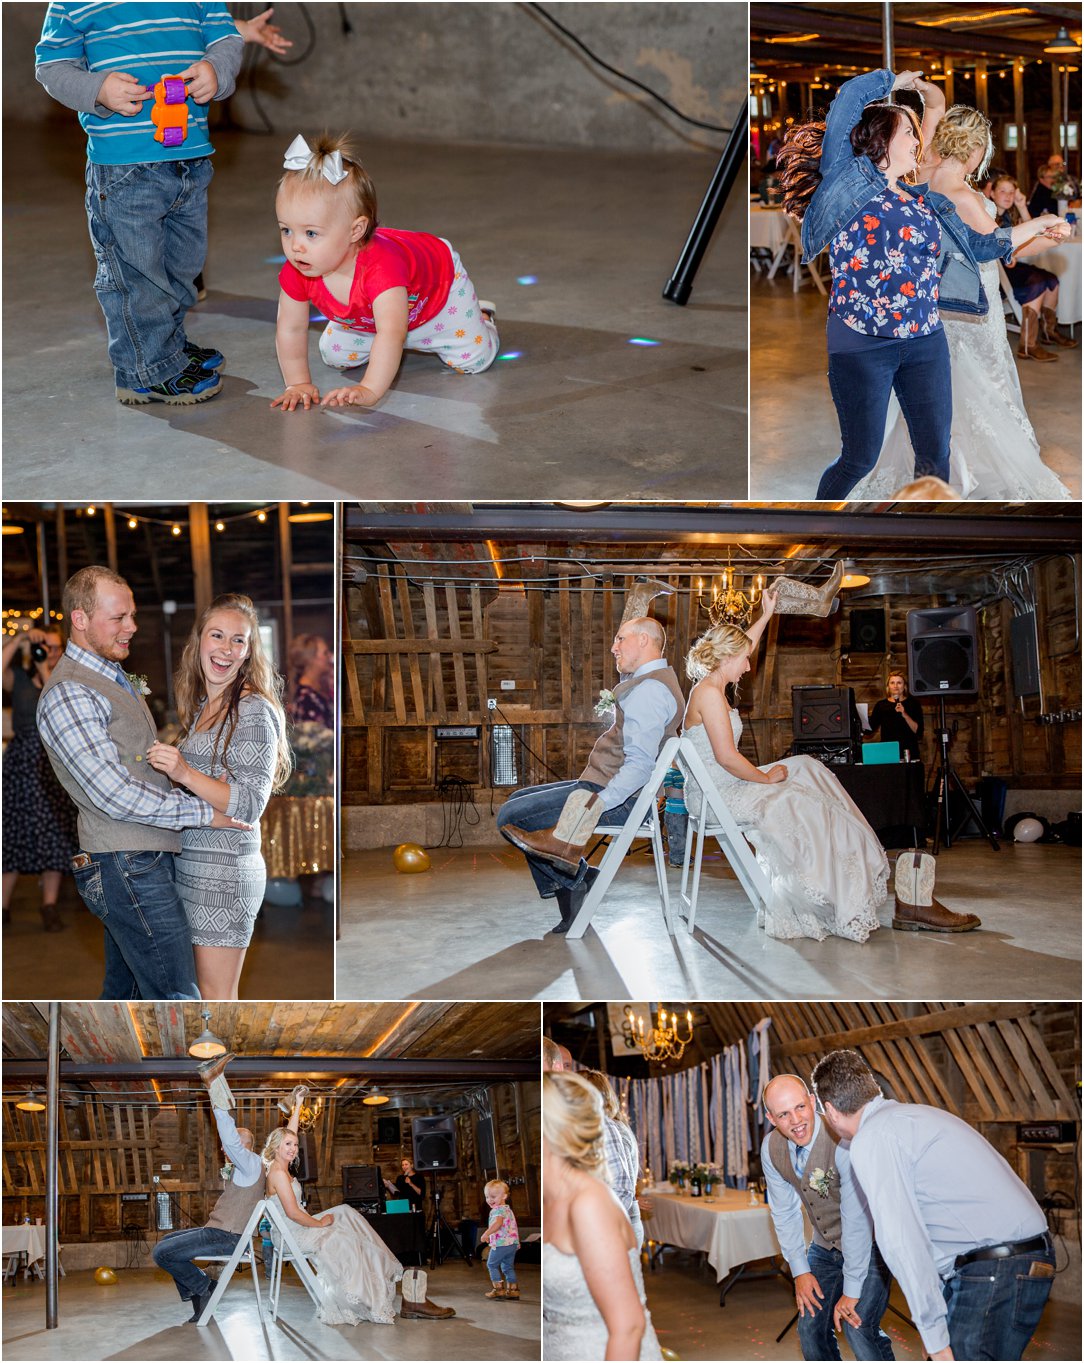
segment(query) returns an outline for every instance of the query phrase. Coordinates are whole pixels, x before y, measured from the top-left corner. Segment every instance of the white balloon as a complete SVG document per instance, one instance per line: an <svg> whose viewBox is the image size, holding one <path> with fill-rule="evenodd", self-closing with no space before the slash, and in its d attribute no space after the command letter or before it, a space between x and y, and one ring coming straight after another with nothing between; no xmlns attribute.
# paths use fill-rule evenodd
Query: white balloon
<svg viewBox="0 0 1084 1363"><path fill-rule="evenodd" d="M1038 841L1043 835L1044 830L1041 822L1034 818L1024 818L1015 825L1013 836L1015 841L1021 843L1030 843Z"/></svg>

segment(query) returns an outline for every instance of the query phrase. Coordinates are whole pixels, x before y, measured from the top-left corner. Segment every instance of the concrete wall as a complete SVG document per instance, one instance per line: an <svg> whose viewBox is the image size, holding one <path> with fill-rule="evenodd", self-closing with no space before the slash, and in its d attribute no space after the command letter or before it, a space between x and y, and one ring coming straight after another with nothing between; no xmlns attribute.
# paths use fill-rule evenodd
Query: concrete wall
<svg viewBox="0 0 1084 1363"><path fill-rule="evenodd" d="M283 66L260 48L246 53L245 70L256 55L255 82L260 103L284 148L298 131L353 129L363 153L365 136L452 143L506 143L652 150L687 146L721 147L724 138L686 126L652 99L602 71L524 3L346 4L351 33L344 34L338 4L276 4L276 21L295 42L290 61L303 54L314 37L310 54L295 66ZM551 6L556 19L611 65L650 86L689 116L728 127L746 91L747 7L742 3L564 3ZM33 51L46 5L27 3L3 5L3 108L5 118L49 119L68 125L72 136L81 136L70 112L55 104L33 80ZM234 119L252 130L264 126L244 80L230 110ZM230 6L235 14L254 14L261 6Z"/></svg>
<svg viewBox="0 0 1084 1363"><path fill-rule="evenodd" d="M403 842L413 842L423 846L434 846L439 843L445 830L443 806L433 801L408 804L364 806L344 806L342 812L342 842L345 851L357 851L394 847ZM494 800L494 814L489 813L488 797L478 804L480 818L477 824L469 825L464 821L459 828L465 845L478 846L502 844L501 836L496 830L495 816L504 800L503 795Z"/></svg>

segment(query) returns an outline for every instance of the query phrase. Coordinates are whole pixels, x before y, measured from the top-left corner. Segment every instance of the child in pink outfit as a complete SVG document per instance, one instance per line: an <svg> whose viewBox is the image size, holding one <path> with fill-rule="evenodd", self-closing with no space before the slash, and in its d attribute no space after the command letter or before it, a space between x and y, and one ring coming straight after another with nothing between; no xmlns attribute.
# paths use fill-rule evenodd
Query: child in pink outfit
<svg viewBox="0 0 1084 1363"><path fill-rule="evenodd" d="M514 1262L519 1243L518 1227L514 1212L508 1204L509 1185L501 1180L493 1180L486 1183L484 1190L486 1201L491 1210L487 1229L479 1239L490 1246L487 1263L492 1285L491 1291L485 1294L488 1298L517 1301L520 1297Z"/></svg>
<svg viewBox="0 0 1084 1363"><path fill-rule="evenodd" d="M276 347L286 389L270 406L289 411L317 403L326 407L376 404L394 381L405 349L431 352L459 373L482 373L495 361L500 343L490 304L481 303L456 251L446 240L426 233L379 227L375 187L345 141L324 136L312 152L299 136L288 150L276 205L286 263L281 267ZM320 342L321 357L328 366L339 369L366 366L361 382L332 389L322 397L311 380L308 359L310 304L329 320Z"/></svg>

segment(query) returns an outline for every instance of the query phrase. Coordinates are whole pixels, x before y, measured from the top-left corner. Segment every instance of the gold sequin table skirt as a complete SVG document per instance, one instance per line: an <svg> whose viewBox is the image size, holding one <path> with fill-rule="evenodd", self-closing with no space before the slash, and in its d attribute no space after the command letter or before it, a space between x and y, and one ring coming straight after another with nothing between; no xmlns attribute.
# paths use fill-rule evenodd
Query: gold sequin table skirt
<svg viewBox="0 0 1084 1363"><path fill-rule="evenodd" d="M262 850L269 878L294 878L300 875L332 871L334 843L334 798L329 795L301 797L277 796L271 799L261 820Z"/></svg>

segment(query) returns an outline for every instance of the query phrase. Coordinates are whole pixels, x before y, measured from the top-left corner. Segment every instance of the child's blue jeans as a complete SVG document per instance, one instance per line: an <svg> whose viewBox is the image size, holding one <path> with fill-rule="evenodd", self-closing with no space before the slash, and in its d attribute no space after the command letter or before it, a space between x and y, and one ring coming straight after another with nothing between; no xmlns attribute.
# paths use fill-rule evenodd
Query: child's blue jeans
<svg viewBox="0 0 1084 1363"><path fill-rule="evenodd" d="M515 1272L514 1261L517 1247L514 1243L490 1247L487 1264L491 1280L498 1284L501 1280L502 1269L505 1278L508 1283L513 1283L517 1281Z"/></svg>
<svg viewBox="0 0 1084 1363"><path fill-rule="evenodd" d="M107 323L109 353L118 387L139 388L159 384L186 368L184 318L196 299L193 281L204 266L207 238L207 192L213 173L209 157L195 159L118 165L86 164L86 212L97 265L94 288Z"/></svg>

